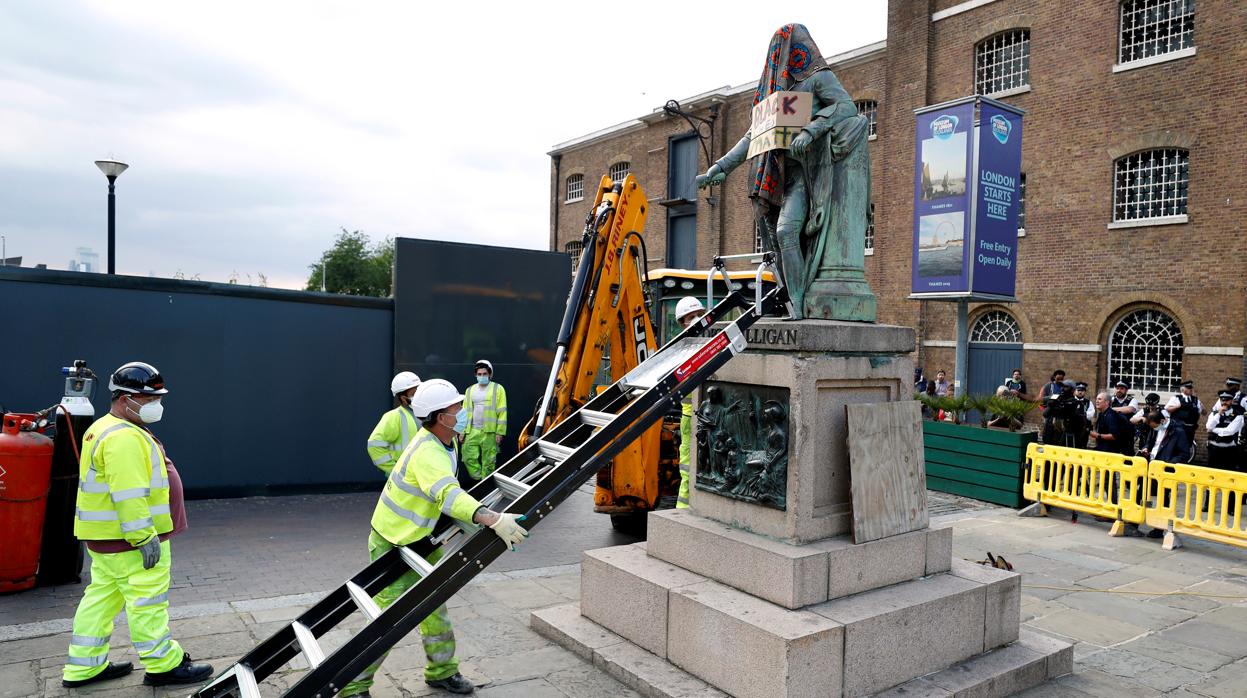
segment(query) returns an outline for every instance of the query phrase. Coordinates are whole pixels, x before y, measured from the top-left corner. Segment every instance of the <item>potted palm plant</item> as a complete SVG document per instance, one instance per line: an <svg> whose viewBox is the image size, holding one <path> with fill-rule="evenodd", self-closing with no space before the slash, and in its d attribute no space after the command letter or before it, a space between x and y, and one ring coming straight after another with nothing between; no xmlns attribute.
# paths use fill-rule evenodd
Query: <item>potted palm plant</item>
<svg viewBox="0 0 1247 698"><path fill-rule="evenodd" d="M920 394L916 397L926 406L928 414L937 417L942 413L944 420L934 418L923 422L924 447L928 488L1013 507L1023 506L1022 490L1027 446L1038 439L1037 431L1024 429L1025 416L1039 404L1008 395L938 396ZM976 415L975 419L966 420L968 415Z"/></svg>

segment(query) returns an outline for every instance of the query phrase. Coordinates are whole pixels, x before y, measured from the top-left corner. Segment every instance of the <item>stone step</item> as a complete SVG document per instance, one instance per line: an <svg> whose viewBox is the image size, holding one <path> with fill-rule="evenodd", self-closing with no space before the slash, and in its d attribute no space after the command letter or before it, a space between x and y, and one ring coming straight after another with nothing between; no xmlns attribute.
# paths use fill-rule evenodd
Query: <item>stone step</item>
<svg viewBox="0 0 1247 698"><path fill-rule="evenodd" d="M1024 629L1018 641L1007 646L974 656L941 670L886 689L874 695L890 698L922 696L932 698L991 698L1010 695L1071 672L1073 658L1071 645ZM571 603L532 612L530 623L535 632L586 658L624 684L648 698L720 698L726 694L676 666L642 649L582 616L579 604ZM776 689L769 692L771 696L814 696L825 697L862 695L833 690L822 694L790 684L785 693Z"/></svg>
<svg viewBox="0 0 1247 698"><path fill-rule="evenodd" d="M649 555L787 608L794 609L946 571L950 569L952 529L930 528L854 545L849 536L839 536L803 545L788 544L696 515L686 508L650 513L648 521L648 550Z"/></svg>

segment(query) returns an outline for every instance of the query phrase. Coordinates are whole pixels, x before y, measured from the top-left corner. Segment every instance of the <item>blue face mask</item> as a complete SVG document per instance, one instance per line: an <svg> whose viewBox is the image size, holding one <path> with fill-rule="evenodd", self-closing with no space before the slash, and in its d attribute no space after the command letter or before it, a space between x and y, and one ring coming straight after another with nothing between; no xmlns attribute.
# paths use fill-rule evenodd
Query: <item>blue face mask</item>
<svg viewBox="0 0 1247 698"><path fill-rule="evenodd" d="M490 380L489 375L477 375L476 378L479 385L483 386L488 384Z"/></svg>
<svg viewBox="0 0 1247 698"><path fill-rule="evenodd" d="M461 409L456 415L456 421L453 429L458 434L462 434L465 432L468 421L468 414L465 409Z"/></svg>

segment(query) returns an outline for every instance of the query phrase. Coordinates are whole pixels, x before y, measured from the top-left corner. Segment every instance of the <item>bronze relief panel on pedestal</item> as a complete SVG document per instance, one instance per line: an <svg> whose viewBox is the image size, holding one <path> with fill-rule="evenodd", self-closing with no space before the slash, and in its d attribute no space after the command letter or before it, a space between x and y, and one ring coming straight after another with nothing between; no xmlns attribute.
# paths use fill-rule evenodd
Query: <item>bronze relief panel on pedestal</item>
<svg viewBox="0 0 1247 698"><path fill-rule="evenodd" d="M696 489L781 510L786 508L789 419L789 394L786 388L716 381L711 381L701 388L700 403L695 415L695 435L697 446Z"/></svg>

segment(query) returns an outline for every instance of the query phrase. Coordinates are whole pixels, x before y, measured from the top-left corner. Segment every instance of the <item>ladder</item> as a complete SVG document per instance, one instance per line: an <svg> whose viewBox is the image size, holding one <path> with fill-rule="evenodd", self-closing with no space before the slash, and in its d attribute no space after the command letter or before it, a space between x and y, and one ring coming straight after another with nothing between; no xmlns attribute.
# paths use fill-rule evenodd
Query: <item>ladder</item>
<svg viewBox="0 0 1247 698"><path fill-rule="evenodd" d="M259 683L301 654L310 667L282 696L289 698L329 698L416 628L422 620L444 603L508 548L491 530L443 516L429 538L387 552L259 645L197 692L191 698L261 698ZM531 530L608 462L746 346L745 331L762 316L791 310L783 284L752 300L739 291L732 292L703 317L614 384L537 439L468 492L494 511L526 515L525 526ZM367 624L337 649L327 653L317 641L356 611L366 616ZM380 609L372 597L412 569L422 577L387 609ZM706 332L736 308L744 312L708 338ZM432 565L424 558L440 545L445 549L440 561Z"/></svg>

